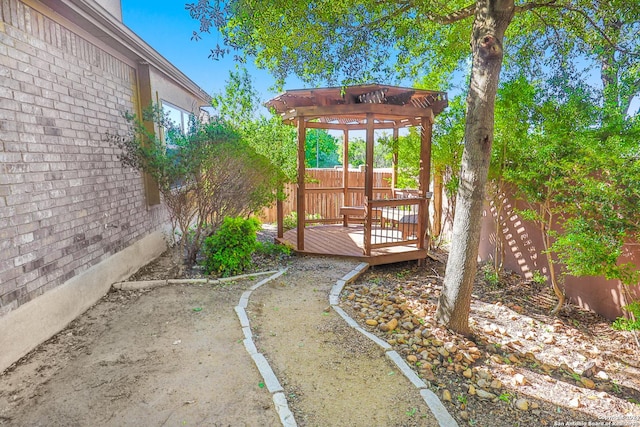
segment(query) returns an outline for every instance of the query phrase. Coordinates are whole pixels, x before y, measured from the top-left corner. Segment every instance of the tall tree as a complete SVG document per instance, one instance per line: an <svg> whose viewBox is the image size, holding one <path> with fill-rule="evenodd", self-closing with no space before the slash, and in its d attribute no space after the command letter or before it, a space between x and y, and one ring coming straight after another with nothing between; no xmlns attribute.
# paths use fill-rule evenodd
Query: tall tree
<svg viewBox="0 0 640 427"><path fill-rule="evenodd" d="M395 2L383 2L375 0L320 0L303 3L286 0L259 2L248 0L201 0L186 6L193 18L200 20L202 32L216 26L222 33L226 47L217 46L212 55L225 54L236 48L255 58L258 66L269 69L281 83L291 73L305 80L335 83L371 82L384 77L422 77L425 70L430 70L424 80L434 82L434 86L447 81L446 75L461 67L471 58L471 68L467 104L465 139L453 232L453 240L437 314L438 319L455 331L467 334L471 294L476 268L484 194L493 140L494 102L505 51L505 32L512 27L513 48L524 47L541 39L552 39L558 34L577 40L590 51L607 43L615 48L620 44L607 35L601 17L636 14L640 7L639 3L621 1L593 2L585 0L533 0L516 4L515 0L455 0L448 2L407 0Z"/></svg>
<svg viewBox="0 0 640 427"><path fill-rule="evenodd" d="M286 182L294 182L297 175L296 156L297 146L295 138L295 129L282 123L278 115L261 114L260 100L248 71L243 67L238 67L234 70L231 70L223 91L214 95L212 99L212 105L215 109L218 117L235 128L256 151L270 160L273 165L280 171L280 188L278 196L283 198L282 185Z"/></svg>
<svg viewBox="0 0 640 427"><path fill-rule="evenodd" d="M305 146L305 159L306 167L311 168L331 168L339 164L339 145L337 139L331 135L324 129L309 129L306 135Z"/></svg>

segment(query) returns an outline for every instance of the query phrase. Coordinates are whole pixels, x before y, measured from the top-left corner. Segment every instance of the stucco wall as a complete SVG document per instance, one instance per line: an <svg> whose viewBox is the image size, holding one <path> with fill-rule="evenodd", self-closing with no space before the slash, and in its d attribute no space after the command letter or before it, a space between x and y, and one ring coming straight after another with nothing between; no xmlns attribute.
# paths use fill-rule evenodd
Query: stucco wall
<svg viewBox="0 0 640 427"><path fill-rule="evenodd" d="M122 115L122 111L135 111L137 101L135 64L102 48L99 40L93 40L80 30L68 24L64 25L16 0L4 0L0 5L0 162L0 317L63 284L159 228L166 218L162 206L147 207L142 180L139 173L121 168L114 149L105 139L106 132L126 132L127 124Z"/></svg>
<svg viewBox="0 0 640 427"><path fill-rule="evenodd" d="M549 271L547 256L544 252L544 247L541 234L535 225L522 219L517 213L517 209L526 209L524 205L506 196L501 216L497 229L495 220L497 213L496 207L487 202L485 205L479 255L480 260L493 263L496 257L495 252L497 239L502 239L505 246L505 255L503 263L505 269L516 272L526 278L532 278L535 270L548 277ZM621 307L629 302L624 295L624 285L616 280L607 280L603 277L578 277L566 275L563 286L566 295L571 302L581 307L595 312L611 320L615 319L623 314ZM621 263L631 262L640 267L640 246L636 244L630 244L624 247L624 255L620 258ZM640 287L636 286L628 289L635 298L640 298Z"/></svg>
<svg viewBox="0 0 640 427"><path fill-rule="evenodd" d="M157 70L151 68L150 73L151 86L154 90L154 99L157 93L157 97L154 102L168 101L172 104L188 112L198 115L201 105L203 104L201 100L197 100L191 95L177 87Z"/></svg>

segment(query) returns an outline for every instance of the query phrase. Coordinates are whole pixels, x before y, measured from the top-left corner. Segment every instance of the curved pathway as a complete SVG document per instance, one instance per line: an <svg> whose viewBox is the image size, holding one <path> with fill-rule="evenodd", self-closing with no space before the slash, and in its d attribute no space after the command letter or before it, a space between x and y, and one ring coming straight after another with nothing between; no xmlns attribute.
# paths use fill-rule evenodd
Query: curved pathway
<svg viewBox="0 0 640 427"><path fill-rule="evenodd" d="M297 425L294 413L306 424L317 425L331 423L355 425L417 425L453 427L458 425L437 397L389 344L360 327L339 305L339 295L346 284L357 279L369 266L365 263L355 265L341 260L328 260L318 265L317 260L306 265L303 257L300 266L281 271L263 280L244 293L235 309L245 334L244 344L264 379L264 383L271 394L282 423L285 427ZM331 333L343 319L349 327L346 332L355 330L370 341L364 342L353 336L337 343ZM314 365L317 375L306 378L300 370L308 370L308 365ZM325 319L334 316L325 304L328 293L330 306L342 319ZM413 388L426 408L422 408L409 390ZM258 327L257 337L252 334L250 316ZM359 348L348 348L354 342L360 342ZM275 372L285 378L283 387ZM404 376L393 376L396 367ZM296 393L304 395L305 399L296 400ZM377 352L372 348L372 342L382 350ZM286 393L294 403L289 408ZM380 413L372 413L372 408L381 409ZM282 349L282 342L288 343L288 348ZM365 408L365 412L357 412L360 407ZM324 322L317 317L322 313ZM319 328L323 330L315 336Z"/></svg>

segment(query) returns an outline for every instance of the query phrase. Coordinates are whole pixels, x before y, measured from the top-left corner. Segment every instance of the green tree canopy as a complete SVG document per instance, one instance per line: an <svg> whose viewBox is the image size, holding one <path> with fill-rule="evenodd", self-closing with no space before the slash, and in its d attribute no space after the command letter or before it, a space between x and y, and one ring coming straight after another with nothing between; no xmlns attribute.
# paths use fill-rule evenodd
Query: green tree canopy
<svg viewBox="0 0 640 427"><path fill-rule="evenodd" d="M305 166L311 168L331 168L340 164L339 159L339 149L338 140L324 129L311 129L307 130L305 144Z"/></svg>
<svg viewBox="0 0 640 427"><path fill-rule="evenodd" d="M235 128L257 153L270 160L273 166L279 170L281 183L295 181L297 175L296 156L297 149L295 129L293 127L284 125L278 115L260 114L260 99L246 68L238 67L234 70L231 70L223 91L214 95L212 99L212 105L215 109L219 118Z"/></svg>

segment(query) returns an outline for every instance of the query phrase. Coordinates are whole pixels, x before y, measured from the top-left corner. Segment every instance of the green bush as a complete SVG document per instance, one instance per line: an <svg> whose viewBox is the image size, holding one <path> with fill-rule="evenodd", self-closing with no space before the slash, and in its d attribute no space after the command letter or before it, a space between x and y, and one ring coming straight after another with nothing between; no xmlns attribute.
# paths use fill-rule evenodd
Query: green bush
<svg viewBox="0 0 640 427"><path fill-rule="evenodd" d="M285 231L288 230L295 229L297 226L297 213L296 211L292 211L284 217L283 222L283 227Z"/></svg>
<svg viewBox="0 0 640 427"><path fill-rule="evenodd" d="M273 242L258 242L256 248L256 253L261 254L266 256L270 256L283 258L291 255L292 251L290 247L285 245L272 243Z"/></svg>
<svg viewBox="0 0 640 427"><path fill-rule="evenodd" d="M617 330L624 330L629 331L636 330L640 330L640 301L635 301L624 307L630 314L630 318L620 317L614 321L612 327Z"/></svg>
<svg viewBox="0 0 640 427"><path fill-rule="evenodd" d="M285 231L297 228L297 211L292 211L284 217L283 222L283 227ZM307 214L306 217L307 220L317 220L322 219L322 215L315 213L317 214ZM309 222L308 225L321 224L320 222L317 223Z"/></svg>
<svg viewBox="0 0 640 427"><path fill-rule="evenodd" d="M251 256L258 246L257 237L257 232L261 226L260 222L254 218L245 219L241 217L226 217L217 232L205 240L203 250L203 265L207 274L219 274L225 277L238 274L250 266L252 260Z"/></svg>

